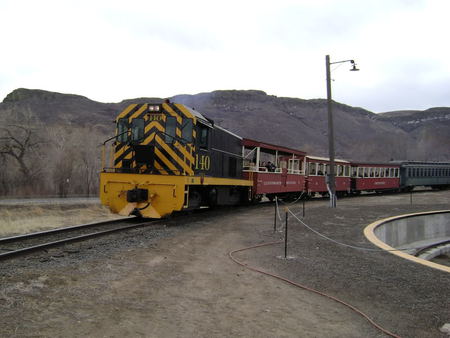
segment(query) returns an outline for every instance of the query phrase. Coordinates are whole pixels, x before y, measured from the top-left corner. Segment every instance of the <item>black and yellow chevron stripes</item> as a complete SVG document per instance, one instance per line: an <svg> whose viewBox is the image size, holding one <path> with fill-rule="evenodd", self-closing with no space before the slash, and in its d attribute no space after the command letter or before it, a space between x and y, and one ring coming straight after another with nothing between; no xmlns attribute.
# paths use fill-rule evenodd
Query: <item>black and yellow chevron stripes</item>
<svg viewBox="0 0 450 338"><path fill-rule="evenodd" d="M193 120L193 124L196 124L195 117L183 105L170 103L164 103L159 105L160 109L157 111L150 111L149 108L153 104L131 104L126 108L117 116L116 121L123 119L127 119L130 126L134 119L143 119L145 125L144 132L144 136L137 144L145 146L154 147L154 157L153 170L164 175L193 175L194 159L194 153L195 149L194 144L185 144L176 140L166 143L165 130L167 116L176 117L176 127L175 132L176 136L181 138L183 120L188 118ZM134 159L133 143L117 143L115 144L114 164L115 168L121 168L125 167L136 168L137 165ZM193 138L195 141L196 134L194 129L193 134ZM125 160L130 161L124 166Z"/></svg>

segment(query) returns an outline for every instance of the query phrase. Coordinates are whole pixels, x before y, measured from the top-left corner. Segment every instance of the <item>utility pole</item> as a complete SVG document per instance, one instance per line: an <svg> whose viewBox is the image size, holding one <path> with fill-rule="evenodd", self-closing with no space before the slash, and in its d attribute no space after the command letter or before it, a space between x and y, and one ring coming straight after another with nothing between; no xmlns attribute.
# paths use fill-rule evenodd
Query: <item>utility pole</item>
<svg viewBox="0 0 450 338"><path fill-rule="evenodd" d="M326 74L327 96L328 127L329 160L330 165L329 167L329 171L327 174L328 184L330 196L330 208L336 208L336 193L335 170L335 161L334 138L334 130L332 108L331 78L331 74L330 65L340 63L349 62L353 65L350 71L360 71L356 67L354 60L347 60L334 62L330 62L330 56L326 54Z"/></svg>
<svg viewBox="0 0 450 338"><path fill-rule="evenodd" d="M328 136L329 156L329 160L330 164L327 178L328 182L330 198L330 207L335 209L336 205L336 199L335 176L335 161L334 138L334 130L332 110L332 104L331 81L330 56L326 54L326 70L327 92L327 101L328 123Z"/></svg>

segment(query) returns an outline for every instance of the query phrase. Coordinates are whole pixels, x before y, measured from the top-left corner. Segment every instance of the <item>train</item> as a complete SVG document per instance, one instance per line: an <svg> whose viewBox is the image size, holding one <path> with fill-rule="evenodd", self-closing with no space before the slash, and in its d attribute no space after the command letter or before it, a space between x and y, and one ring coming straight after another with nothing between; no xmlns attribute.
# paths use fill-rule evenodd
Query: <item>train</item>
<svg viewBox="0 0 450 338"><path fill-rule="evenodd" d="M163 218L174 212L226 205L238 205L258 202L264 198L290 200L328 194L327 178L330 172L330 162L328 158L314 156L299 150L241 137L221 127L198 111L185 105L165 100L161 102L139 103L131 104L118 114L115 120L115 135L103 143L102 168L100 175L100 201L114 213L149 218ZM416 162L412 161L381 163L358 162L335 159L335 186L337 196L357 195L363 192L391 192L410 191L416 186L428 186L438 190L450 188L450 162ZM109 160L105 159L109 148Z"/></svg>

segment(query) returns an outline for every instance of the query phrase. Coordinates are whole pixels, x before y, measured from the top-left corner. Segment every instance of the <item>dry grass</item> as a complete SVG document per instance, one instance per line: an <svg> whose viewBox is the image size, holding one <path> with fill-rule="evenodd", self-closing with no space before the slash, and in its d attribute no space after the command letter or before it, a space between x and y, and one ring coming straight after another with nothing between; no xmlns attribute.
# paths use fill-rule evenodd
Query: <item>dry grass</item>
<svg viewBox="0 0 450 338"><path fill-rule="evenodd" d="M118 218L117 215L111 214L109 210L103 206L95 204L89 204L85 205L57 206L50 205L22 206L0 206L0 237L18 234L34 232L54 228L80 224L93 222L110 219Z"/></svg>

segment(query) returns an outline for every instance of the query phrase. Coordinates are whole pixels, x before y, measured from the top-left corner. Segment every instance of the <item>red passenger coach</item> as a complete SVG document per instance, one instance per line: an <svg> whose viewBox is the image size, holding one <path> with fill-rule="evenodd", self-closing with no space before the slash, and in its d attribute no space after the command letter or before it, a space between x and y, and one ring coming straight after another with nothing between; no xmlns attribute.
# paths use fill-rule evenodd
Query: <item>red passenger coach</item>
<svg viewBox="0 0 450 338"><path fill-rule="evenodd" d="M352 163L352 191L357 194L363 191L369 192L374 191L398 190L400 187L400 165L394 164L379 164L357 163Z"/></svg>
<svg viewBox="0 0 450 338"><path fill-rule="evenodd" d="M301 151L248 139L243 139L244 173L244 178L252 180L254 184L252 192L252 196L254 200L260 200L264 195L271 200L276 196L285 199L299 197L305 190L305 177L304 173L305 167L305 157L306 153Z"/></svg>
<svg viewBox="0 0 450 338"><path fill-rule="evenodd" d="M328 194L328 191L326 179L330 171L330 163L328 158L324 158L311 156L306 156L307 168L307 190L309 195L313 195L317 193L324 195ZM335 162L335 179L336 193L341 194L350 193L351 189L350 169L351 165L350 162L344 160L336 159Z"/></svg>

